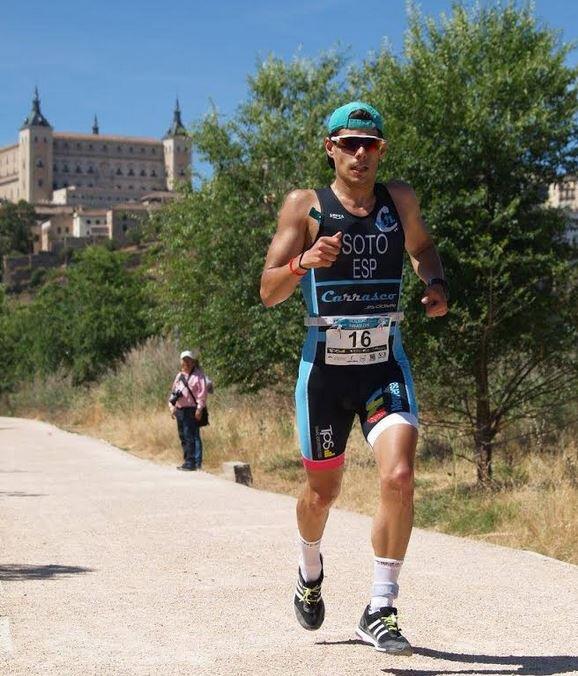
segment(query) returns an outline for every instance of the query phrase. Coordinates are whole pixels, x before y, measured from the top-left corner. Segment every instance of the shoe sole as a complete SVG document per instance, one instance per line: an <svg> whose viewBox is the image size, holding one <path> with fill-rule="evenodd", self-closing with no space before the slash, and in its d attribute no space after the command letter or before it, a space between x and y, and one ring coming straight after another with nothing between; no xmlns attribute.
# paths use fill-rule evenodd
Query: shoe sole
<svg viewBox="0 0 578 676"><path fill-rule="evenodd" d="M356 628L356 633L359 638L366 643L373 645L377 651L384 652L392 655L407 656L411 656L413 653L411 646L399 650L387 648L379 648L375 639L365 632L359 627Z"/></svg>

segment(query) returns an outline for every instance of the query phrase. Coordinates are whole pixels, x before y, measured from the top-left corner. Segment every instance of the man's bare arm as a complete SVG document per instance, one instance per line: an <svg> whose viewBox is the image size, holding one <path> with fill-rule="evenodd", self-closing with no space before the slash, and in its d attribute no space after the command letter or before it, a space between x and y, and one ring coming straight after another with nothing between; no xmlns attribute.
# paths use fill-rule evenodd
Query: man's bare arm
<svg viewBox="0 0 578 676"><path fill-rule="evenodd" d="M311 248L304 251L307 239L307 222L309 211L317 200L313 190L296 190L289 193L279 213L278 227L268 251L261 279L260 295L265 306L270 307L287 299L293 292L300 281L302 274L306 274L306 269L331 266L336 259L341 246L341 233L333 237L320 237ZM301 256L301 267L297 269L300 274L292 273L289 264L292 258ZM299 262L294 261L292 266L295 270Z"/></svg>
<svg viewBox="0 0 578 676"><path fill-rule="evenodd" d="M444 279L443 267L436 248L422 218L418 201L414 191L409 185L401 182L391 182L388 187L393 198L403 223L405 239L405 247L409 255L414 271L426 284L432 279L439 278ZM447 298L443 285L434 285L427 288L422 299L428 316L444 316L447 312Z"/></svg>
<svg viewBox="0 0 578 676"><path fill-rule="evenodd" d="M295 190L288 194L279 214L277 230L269 247L261 280L260 296L265 306L270 307L287 299L293 292L300 280L299 276L291 272L288 264L290 259L300 254L304 249L307 225L307 216L313 198L310 190Z"/></svg>

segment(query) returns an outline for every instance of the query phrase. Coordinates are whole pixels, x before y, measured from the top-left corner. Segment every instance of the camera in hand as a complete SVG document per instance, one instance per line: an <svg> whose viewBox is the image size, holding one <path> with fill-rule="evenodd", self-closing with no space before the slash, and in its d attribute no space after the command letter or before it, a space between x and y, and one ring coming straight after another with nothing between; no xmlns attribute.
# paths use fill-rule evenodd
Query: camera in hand
<svg viewBox="0 0 578 676"><path fill-rule="evenodd" d="M170 397L169 400L170 404L174 406L178 400L179 398L183 396L183 392L181 391L175 391L173 392L172 392Z"/></svg>

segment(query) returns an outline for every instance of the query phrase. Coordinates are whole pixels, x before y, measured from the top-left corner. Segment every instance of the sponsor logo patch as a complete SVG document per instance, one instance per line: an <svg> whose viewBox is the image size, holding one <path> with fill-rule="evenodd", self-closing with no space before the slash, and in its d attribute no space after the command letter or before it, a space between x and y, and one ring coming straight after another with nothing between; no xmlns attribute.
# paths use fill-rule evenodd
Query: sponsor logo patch
<svg viewBox="0 0 578 676"><path fill-rule="evenodd" d="M318 451L322 452L324 458L329 458L335 455L333 436L333 430L331 424L327 427L322 429L318 427L315 428L317 447Z"/></svg>
<svg viewBox="0 0 578 676"><path fill-rule="evenodd" d="M399 225L394 215L392 214L387 206L383 206L377 214L375 224L380 232L385 233L396 230L399 226Z"/></svg>

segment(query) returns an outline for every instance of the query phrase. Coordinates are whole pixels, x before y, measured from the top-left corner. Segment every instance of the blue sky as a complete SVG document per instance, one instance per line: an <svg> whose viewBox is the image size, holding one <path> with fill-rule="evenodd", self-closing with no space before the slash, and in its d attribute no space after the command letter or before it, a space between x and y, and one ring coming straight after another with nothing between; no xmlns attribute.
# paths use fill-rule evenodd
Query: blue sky
<svg viewBox="0 0 578 676"><path fill-rule="evenodd" d="M400 52L406 23L406 8L404 0L366 0L362 4L346 0L300 0L277 2L271 0L163 3L156 0L28 0L4 3L0 12L0 146L16 142L18 129L29 110L34 85L39 86L43 112L57 131L90 132L94 112L98 114L101 133L161 137L171 122L175 94L179 96L186 125L206 113L212 100L222 114L230 115L246 95L246 77L254 71L258 59L272 53L287 60L298 54L313 57L338 45L349 48L351 61L359 61L371 50L378 50L385 39ZM536 14L553 27L561 29L566 42L578 39L578 1L536 0ZM422 0L419 5L425 13L436 15L451 8L451 0ZM578 64L578 54L575 50L568 61Z"/></svg>

